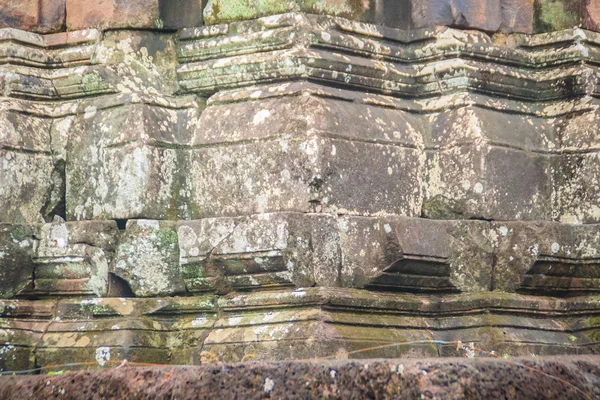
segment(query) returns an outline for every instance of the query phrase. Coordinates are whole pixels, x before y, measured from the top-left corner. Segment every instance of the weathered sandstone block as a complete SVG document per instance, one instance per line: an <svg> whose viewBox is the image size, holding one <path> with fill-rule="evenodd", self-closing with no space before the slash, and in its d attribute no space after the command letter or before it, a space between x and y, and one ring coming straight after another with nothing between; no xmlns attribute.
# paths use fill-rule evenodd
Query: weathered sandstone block
<svg viewBox="0 0 600 400"><path fill-rule="evenodd" d="M537 222L533 223L513 222L501 223L493 223L494 231L492 239L496 248L496 260L494 270L494 290L509 292L518 291L518 292L559 296L566 295L574 296L594 293L600 291L600 225L570 225L547 222Z"/></svg>
<svg viewBox="0 0 600 400"><path fill-rule="evenodd" d="M548 32L571 28L578 26L581 22L582 12L584 8L585 1L577 0L536 0L534 4L535 9L534 32Z"/></svg>
<svg viewBox="0 0 600 400"><path fill-rule="evenodd" d="M511 33L515 32L522 33L533 33L534 2L530 0L501 0L500 4L502 16L502 23L500 29L503 32Z"/></svg>
<svg viewBox="0 0 600 400"><path fill-rule="evenodd" d="M202 10L203 0L97 0L87 1L84 6L79 0L66 0L67 16L67 29L72 30L91 28L143 28L147 29L180 28L188 26L198 26L202 24Z"/></svg>
<svg viewBox="0 0 600 400"><path fill-rule="evenodd" d="M159 3L160 18L165 28L178 29L185 27L195 27L203 25L203 8L208 0L161 0Z"/></svg>
<svg viewBox="0 0 600 400"><path fill-rule="evenodd" d="M44 335L54 315L56 301L48 300L27 301L21 300L0 300L0 316L1 320L0 339L0 372L9 371L16 371L32 369L36 367L36 347Z"/></svg>
<svg viewBox="0 0 600 400"><path fill-rule="evenodd" d="M582 3L582 24L583 28L598 32L600 29L600 1L596 0L583 0Z"/></svg>
<svg viewBox="0 0 600 400"><path fill-rule="evenodd" d="M354 2L350 1L318 0L308 2L292 1L273 2L255 1L210 0L205 8L204 15L206 22L210 24L257 18L258 17L295 11L344 17L354 20L371 22L405 30L431 27L443 25L494 32L500 30L506 32L533 32L533 2L529 0L407 0L403 1L391 0L367 0Z"/></svg>
<svg viewBox="0 0 600 400"><path fill-rule="evenodd" d="M28 226L24 225L0 224L0 298L12 298L21 293L24 289L32 284L34 267L33 260L35 243L33 239L33 230Z"/></svg>
<svg viewBox="0 0 600 400"><path fill-rule="evenodd" d="M591 14L595 3L562 0L357 1L211 1L206 13L213 21L265 17L201 27L200 1L93 1L73 15L102 29L49 35L6 29L0 30L0 293L0 303L0 368L28 368L78 360L106 367L122 359L163 364L322 357L477 356L493 351L501 355L597 353L600 328L600 254L600 177L598 117L598 34L575 27L583 9ZM506 33L565 29L539 35ZM197 25L174 33L178 23Z"/></svg>
<svg viewBox="0 0 600 400"><path fill-rule="evenodd" d="M101 297L107 295L109 280L109 269L117 239L117 224L113 221L103 221L65 222L57 216L53 223L42 225L38 233L39 239L34 260L35 264L35 278L32 288L27 291L27 295L60 295L64 296L89 295Z"/></svg>
<svg viewBox="0 0 600 400"><path fill-rule="evenodd" d="M397 111L381 109L360 104L352 105L338 100L309 95L297 96L276 94L288 86L257 87L254 91L235 92L213 99L200 118L200 127L191 143L194 148L190 153L190 178L193 188L190 200L196 209L193 217L230 216L279 211L328 212L359 214L393 213L414 216L420 212L420 174L423 162L420 139L411 124L412 119ZM226 116L222 123L216 124L212 122L220 116ZM236 99L235 103L226 103L226 99Z"/></svg>
<svg viewBox="0 0 600 400"><path fill-rule="evenodd" d="M600 196L600 154L597 150L591 153L565 154L556 169L553 178L555 179L556 219L566 223L600 223L600 204L598 200Z"/></svg>
<svg viewBox="0 0 600 400"><path fill-rule="evenodd" d="M375 1L371 0L351 1L353 0L314 0L304 1L294 0L288 1L222 0L208 0L204 13L204 19L207 24L212 24L242 20L295 11L300 11L310 13L325 14L360 20L369 20L375 8Z"/></svg>
<svg viewBox="0 0 600 400"><path fill-rule="evenodd" d="M140 104L131 104L118 107L98 110L92 106L85 114L76 117L71 124L70 133L72 140L68 143L67 152L69 163L66 176L67 184L66 202L68 218L80 220L91 219L170 218L176 219L178 212L180 167L178 150L168 145L173 142L172 135L176 134L177 111ZM161 138L170 135L170 140Z"/></svg>
<svg viewBox="0 0 600 400"><path fill-rule="evenodd" d="M466 292L475 292L488 291L492 280L492 266L493 248L487 236L488 224L480 221L436 221L398 217L378 218L344 217L339 220L340 237L343 260L341 281L343 286L393 291L444 293L461 291Z"/></svg>
<svg viewBox="0 0 600 400"><path fill-rule="evenodd" d="M431 27L442 25L493 32L499 31L529 33L533 32L534 12L534 2L529 0L411 0L411 22L410 27L417 28ZM407 26L397 25L391 25L406 30ZM388 5L384 3L384 8Z"/></svg>
<svg viewBox="0 0 600 400"><path fill-rule="evenodd" d="M158 0L97 0L87 1L84 7L79 0L66 0L67 14L67 28L70 30L77 30L92 27L129 28L161 28L160 23L160 16Z"/></svg>
<svg viewBox="0 0 600 400"><path fill-rule="evenodd" d="M597 122L600 115L597 109L587 113L575 114L564 119L563 123L558 127L557 131L561 144L561 156L557 161L552 176L554 183L553 197L555 202L555 220L567 223L596 223L600 222L600 165L600 133Z"/></svg>
<svg viewBox="0 0 600 400"><path fill-rule="evenodd" d="M127 222L127 227L121 238L117 247L114 260L110 270L114 274L128 283L132 291L136 296L143 297L166 295L173 295L185 293L186 289L179 263L179 249L177 231L174 223L154 220L131 220Z"/></svg>
<svg viewBox="0 0 600 400"><path fill-rule="evenodd" d="M426 0L424 1L412 1L412 17L415 27L419 28L440 25L449 25L479 29L487 31L498 31L502 22L502 10L500 0Z"/></svg>
<svg viewBox="0 0 600 400"><path fill-rule="evenodd" d="M307 288L269 291L242 292L217 299L213 296L175 297L136 299L68 299L48 301L0 301L0 315L7 319L0 344L6 339L0 361L16 367L61 365L66 357L72 362L90 362L100 367L115 367L124 357L130 361L160 363L209 363L221 361L301 359L319 357L354 358L448 356L484 356L478 349L513 355L549 355L573 352L592 354L600 323L594 316L598 311L598 303L587 298L551 299L495 292L453 295L427 296L405 293L385 293L351 289ZM573 318L573 312L583 312L593 317ZM373 343L391 345L382 348L374 347ZM506 310L519 310L516 315Z"/></svg>
<svg viewBox="0 0 600 400"><path fill-rule="evenodd" d="M499 220L529 219L550 219L552 210L551 196L552 180L549 173L554 160L548 152L556 147L553 127L546 120L533 117L499 113L475 107L465 107L440 114L435 123L426 132L424 140L428 147L424 187L423 215L435 219L475 218Z"/></svg>
<svg viewBox="0 0 600 400"><path fill-rule="evenodd" d="M274 288L290 286L306 287L315 286L337 286L339 267L341 263L336 217L329 215L281 213L277 214L264 214L248 217L207 219L179 223L178 230L181 262L188 292L211 290L221 292L265 288Z"/></svg>
<svg viewBox="0 0 600 400"><path fill-rule="evenodd" d="M202 343L213 320L214 306L210 297L197 297L176 299L127 299L121 298L81 300L80 301L66 300L57 304L57 314L59 318L52 322L38 348L38 360L46 365L61 364L66 356L72 360L89 360L101 367L115 366L118 360L127 359L135 362L158 363L168 363L172 349L176 349L182 352L189 352L188 346L198 345ZM161 318L161 314L170 316Z"/></svg>
<svg viewBox="0 0 600 400"><path fill-rule="evenodd" d="M57 32L63 29L65 22L65 0L21 0L17 1L9 0L2 0L0 3L0 28L8 27L18 29L36 32L45 33Z"/></svg>
<svg viewBox="0 0 600 400"><path fill-rule="evenodd" d="M47 210L51 208L51 195L54 178L61 179L53 176L54 163L51 155L50 134L52 121L12 110L1 110L0 115L0 170L0 222L13 223L36 223L43 222Z"/></svg>

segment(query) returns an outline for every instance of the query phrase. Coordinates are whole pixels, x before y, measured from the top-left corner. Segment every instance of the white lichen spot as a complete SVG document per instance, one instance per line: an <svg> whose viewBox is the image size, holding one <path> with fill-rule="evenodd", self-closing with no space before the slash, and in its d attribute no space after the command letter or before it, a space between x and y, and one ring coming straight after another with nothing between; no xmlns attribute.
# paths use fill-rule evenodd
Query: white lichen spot
<svg viewBox="0 0 600 400"><path fill-rule="evenodd" d="M505 226L501 226L499 229L499 230L502 235L502 236L506 236L508 235L508 231L509 231L507 227Z"/></svg>
<svg viewBox="0 0 600 400"><path fill-rule="evenodd" d="M87 119L93 118L96 115L97 111L97 107L93 106L89 106L84 109L84 118Z"/></svg>
<svg viewBox="0 0 600 400"><path fill-rule="evenodd" d="M107 362L111 360L110 348L108 347L100 347L96 349L95 354L95 358L98 363L101 367L105 366Z"/></svg>
<svg viewBox="0 0 600 400"><path fill-rule="evenodd" d="M234 316L236 317L230 317L228 320L229 327L230 326L235 326L239 324L242 321L242 317L238 316Z"/></svg>
<svg viewBox="0 0 600 400"><path fill-rule="evenodd" d="M137 223L140 228L151 229L160 229L160 222L157 220L137 220Z"/></svg>
<svg viewBox="0 0 600 400"><path fill-rule="evenodd" d="M554 242L556 243L552 243L551 247L551 251L555 254L556 254L560 251L561 247L558 243Z"/></svg>
<svg viewBox="0 0 600 400"><path fill-rule="evenodd" d="M177 232L178 234L178 239L179 243L182 248L190 251L191 253L191 248L197 245L198 239L196 232L189 226L184 225L179 227Z"/></svg>
<svg viewBox="0 0 600 400"><path fill-rule="evenodd" d="M69 239L69 233L66 225L62 224L58 225L52 227L51 236L52 240L56 243L56 247L60 248L64 248L67 246Z"/></svg>
<svg viewBox="0 0 600 400"><path fill-rule="evenodd" d="M195 327L203 325L208 321L207 318L203 317L199 317L195 319L191 322L191 324L194 328Z"/></svg>
<svg viewBox="0 0 600 400"><path fill-rule="evenodd" d="M257 112L254 117L253 120L253 125L257 125L263 123L266 119L270 117L271 114L269 110L262 110L258 112Z"/></svg>
<svg viewBox="0 0 600 400"><path fill-rule="evenodd" d="M108 261L103 251L97 251L92 254L91 258L91 262L94 267L93 270L94 271L91 275L86 285L87 289L92 292L99 297L105 295L107 290L108 282L109 266Z"/></svg>
<svg viewBox="0 0 600 400"><path fill-rule="evenodd" d="M330 373L331 378L334 379L336 378L337 374L336 370L331 370Z"/></svg>
<svg viewBox="0 0 600 400"><path fill-rule="evenodd" d="M484 188L482 184L478 182L478 183L475 184L474 189L475 193L479 194L483 193Z"/></svg>
<svg viewBox="0 0 600 400"><path fill-rule="evenodd" d="M267 377L264 382L264 392L266 393L270 393L274 388L275 384L272 378Z"/></svg>
<svg viewBox="0 0 600 400"><path fill-rule="evenodd" d="M404 371L404 365L402 364L398 364L400 365L392 365L390 369L391 371L396 373L399 375L403 375Z"/></svg>
<svg viewBox="0 0 600 400"><path fill-rule="evenodd" d="M384 229L387 234L390 234L392 231L392 229L390 225L388 224L384 224Z"/></svg>
<svg viewBox="0 0 600 400"><path fill-rule="evenodd" d="M539 253L539 246L538 244L534 244L528 248L529 253L532 255L537 256Z"/></svg>

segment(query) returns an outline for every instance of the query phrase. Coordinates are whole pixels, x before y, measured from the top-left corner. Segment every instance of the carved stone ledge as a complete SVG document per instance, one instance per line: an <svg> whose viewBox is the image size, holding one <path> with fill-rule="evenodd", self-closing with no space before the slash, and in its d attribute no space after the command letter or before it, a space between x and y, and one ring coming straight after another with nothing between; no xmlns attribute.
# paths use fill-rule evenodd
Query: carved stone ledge
<svg viewBox="0 0 600 400"><path fill-rule="evenodd" d="M597 350L600 327L598 299L593 297L548 300L539 297L497 293L427 296L402 293L377 293L353 289L310 288L300 290L268 291L238 294L217 299L212 296L135 299L118 298L50 301L0 301L4 341L10 345L0 355L0 368L6 370L58 365L68 362L91 362L101 367L117 360L164 364L198 364L219 361L308 359L322 357L355 358L465 356L469 351L478 356L485 355L482 351L514 355L594 354Z"/></svg>

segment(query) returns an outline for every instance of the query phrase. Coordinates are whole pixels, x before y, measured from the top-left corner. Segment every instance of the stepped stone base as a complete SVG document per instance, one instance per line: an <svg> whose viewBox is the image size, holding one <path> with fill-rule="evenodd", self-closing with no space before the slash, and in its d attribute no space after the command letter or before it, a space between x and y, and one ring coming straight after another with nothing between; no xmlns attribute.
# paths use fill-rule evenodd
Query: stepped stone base
<svg viewBox="0 0 600 400"><path fill-rule="evenodd" d="M404 377L399 363L334 364L350 376L386 380L385 386L350 386L322 363L277 364L310 374L320 393L344 397L350 387L358 393L455 396L459 387L476 397L517 397L534 391L571 399L597 395L596 355L600 353L600 0L130 0L24 0L18 8L13 0L0 0L0 372L54 370L68 361L99 369L123 361L168 365L319 359L531 356L527 363L555 371L560 380L503 360L407 362ZM261 376L276 363L228 370L260 377L259 395L278 395L279 376ZM313 389L293 378L286 383L300 398ZM137 376L160 379L177 374L167 369L141 372ZM538 356L591 356L570 360L535 361ZM50 383L34 391L73 390ZM505 371L518 372L519 381L505 382ZM200 378L198 391L214 389Z"/></svg>
<svg viewBox="0 0 600 400"><path fill-rule="evenodd" d="M103 366L105 361L126 359L137 362L164 364L196 364L219 361L236 362L247 360L287 360L332 357L342 358L488 356L542 356L566 354L597 354L600 337L600 298L590 296L563 299L490 292L474 294L434 295L371 292L355 289L309 288L249 293L236 293L218 298L212 295L190 297L77 299L28 301L22 300L0 302L4 338L10 343L0 356L0 369L8 371L58 365L68 362L88 363L92 366Z"/></svg>

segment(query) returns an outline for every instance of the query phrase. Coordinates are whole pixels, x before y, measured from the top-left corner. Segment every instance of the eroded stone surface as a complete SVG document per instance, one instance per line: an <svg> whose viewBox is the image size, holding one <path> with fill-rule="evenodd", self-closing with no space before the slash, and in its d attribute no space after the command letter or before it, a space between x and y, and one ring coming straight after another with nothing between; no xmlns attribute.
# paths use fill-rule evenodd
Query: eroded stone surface
<svg viewBox="0 0 600 400"><path fill-rule="evenodd" d="M495 224L495 241L498 247L495 269L495 289L505 291L517 290L523 292L561 295L565 294L576 295L595 291L597 286L600 243L600 233L598 225L571 226L545 222L526 224L515 222Z"/></svg>
<svg viewBox="0 0 600 400"><path fill-rule="evenodd" d="M64 222L60 217L56 217L53 223L41 225L37 234L39 238L34 260L35 264L35 279L32 287L25 295L94 295L100 297L107 295L109 280L109 264L111 263L117 239L117 227L114 221L87 221L82 223Z"/></svg>
<svg viewBox="0 0 600 400"><path fill-rule="evenodd" d="M386 358L395 357L416 358L445 356L464 357L485 357L487 351L509 356L543 356L573 353L596 354L599 328L597 296L552 299L497 292L434 296L403 293L386 293L352 289L307 288L234 294L217 299L213 296L143 298L95 298L43 301L13 300L0 302L6 322L3 326L4 351L0 356L0 368L10 368L15 350L30 355L17 361L22 368L37 366L49 367L63 364L66 356L71 362L93 363L89 367L115 367L125 358L129 361L164 364L231 362L247 360L286 360L316 358ZM587 317L573 318L573 312L584 312Z"/></svg>
<svg viewBox="0 0 600 400"><path fill-rule="evenodd" d="M369 360L365 362L347 361L272 363L251 363L181 368L124 369L91 373L77 372L62 376L25 378L15 377L3 378L0 396L11 399L16 393L31 396L48 397L62 394L76 398L85 398L91 391L101 396L126 397L142 397L151 393L158 397L176 396L181 399L213 396L216 392L225 397L260 397L315 398L327 393L330 398L339 399L354 395L363 398L400 396L411 400L431 396L447 398L470 396L480 398L512 397L522 399L540 396L549 399L573 399L596 396L598 392L598 378L597 357L581 357L502 360L433 360L409 361Z"/></svg>
<svg viewBox="0 0 600 400"><path fill-rule="evenodd" d="M0 1L0 28L4 28L8 27L30 31L44 33L48 33L60 31L64 29L66 14L65 0L25 0L17 2L6 0Z"/></svg>
<svg viewBox="0 0 600 400"><path fill-rule="evenodd" d="M244 290L256 288L271 288L294 285L299 287L322 286L335 286L338 279L338 270L341 263L341 255L337 237L335 217L329 215L275 214L265 214L244 218L224 218L193 221L180 223L178 228L179 242L181 250L181 262L189 291L214 290L218 291Z"/></svg>
<svg viewBox="0 0 600 400"><path fill-rule="evenodd" d="M598 352L600 267L597 69L599 34L575 26L593 27L595 3L565 0L521 1L376 1L252 2L210 1L204 11L210 26L202 27L200 1L143 1L91 2L87 8L67 3L67 19L72 28L92 25L101 29L43 35L11 29L0 29L0 278L0 362L0 368L11 370L60 364L66 360L107 368L123 360L154 363L191 364L224 361L305 359L315 357L393 357L592 354ZM41 19L33 7L16 11Z"/></svg>
<svg viewBox="0 0 600 400"><path fill-rule="evenodd" d="M179 264L179 248L176 228L174 224L155 220L130 220L116 250L114 261L111 271L121 278L127 281L134 294L141 297L178 294L186 292Z"/></svg>
<svg viewBox="0 0 600 400"><path fill-rule="evenodd" d="M28 226L24 225L4 224L0 224L0 298L11 298L17 295L25 288L32 283L34 266L32 258L34 254L35 243L33 239L33 230Z"/></svg>

